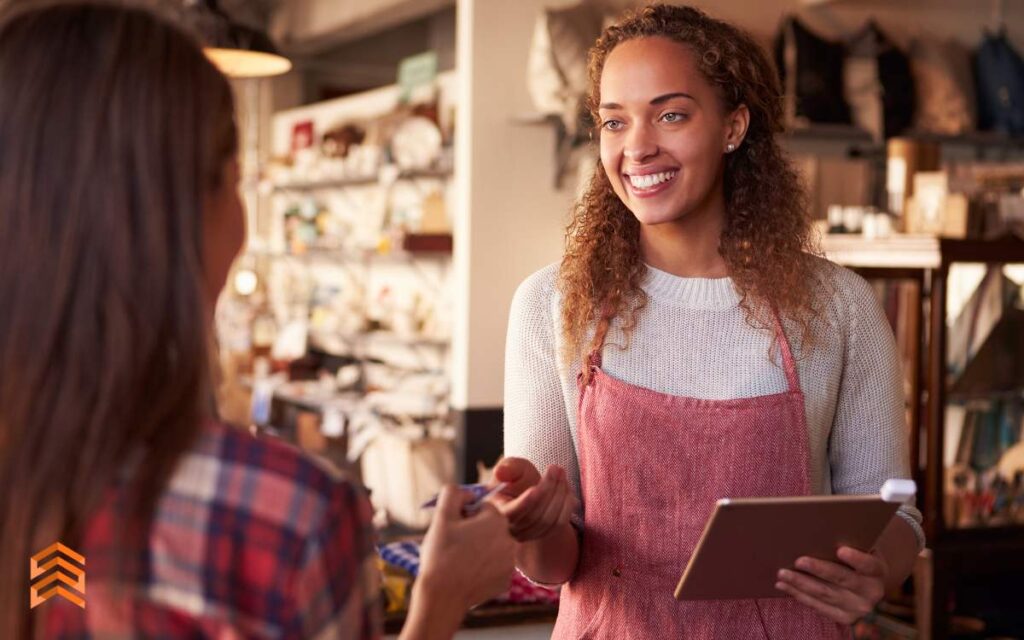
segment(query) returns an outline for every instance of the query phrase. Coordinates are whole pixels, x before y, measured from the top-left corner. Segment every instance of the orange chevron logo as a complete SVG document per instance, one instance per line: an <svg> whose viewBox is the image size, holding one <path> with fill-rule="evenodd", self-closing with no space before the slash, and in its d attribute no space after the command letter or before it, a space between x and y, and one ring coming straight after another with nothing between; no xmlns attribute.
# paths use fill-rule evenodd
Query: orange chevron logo
<svg viewBox="0 0 1024 640"><path fill-rule="evenodd" d="M34 608L53 597L60 596L82 608L85 608L85 557L59 542L56 542L30 558L30 608Z"/></svg>

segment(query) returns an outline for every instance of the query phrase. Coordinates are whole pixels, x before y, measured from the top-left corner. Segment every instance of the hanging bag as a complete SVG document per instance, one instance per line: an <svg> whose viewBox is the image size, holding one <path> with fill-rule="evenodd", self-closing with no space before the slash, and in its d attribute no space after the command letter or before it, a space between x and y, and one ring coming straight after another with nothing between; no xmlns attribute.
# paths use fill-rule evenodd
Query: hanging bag
<svg viewBox="0 0 1024 640"><path fill-rule="evenodd" d="M1024 134L1024 62L1019 53L1012 48L1003 30L993 34L987 30L975 58L979 123L980 129L997 131L1010 134Z"/></svg>
<svg viewBox="0 0 1024 640"><path fill-rule="evenodd" d="M816 123L849 124L851 120L850 109L844 98L844 46L819 37L791 15L783 21L775 42L775 56L786 98L786 112L788 124L800 126Z"/></svg>

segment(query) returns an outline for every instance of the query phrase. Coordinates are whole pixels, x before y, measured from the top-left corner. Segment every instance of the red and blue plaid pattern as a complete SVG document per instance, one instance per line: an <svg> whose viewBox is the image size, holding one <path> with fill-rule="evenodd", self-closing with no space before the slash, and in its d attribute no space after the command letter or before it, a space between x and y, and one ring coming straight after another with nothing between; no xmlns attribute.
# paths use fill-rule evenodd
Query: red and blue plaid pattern
<svg viewBox="0 0 1024 640"><path fill-rule="evenodd" d="M85 610L55 599L35 610L36 624L46 638L195 638L378 638L382 627L371 508L364 491L333 469L276 440L253 437L244 431L213 423L206 426L200 439L181 460L157 506L147 544L140 548L124 548L124 529L139 523L125 522L122 487L93 515L79 549L86 556L88 587Z"/></svg>

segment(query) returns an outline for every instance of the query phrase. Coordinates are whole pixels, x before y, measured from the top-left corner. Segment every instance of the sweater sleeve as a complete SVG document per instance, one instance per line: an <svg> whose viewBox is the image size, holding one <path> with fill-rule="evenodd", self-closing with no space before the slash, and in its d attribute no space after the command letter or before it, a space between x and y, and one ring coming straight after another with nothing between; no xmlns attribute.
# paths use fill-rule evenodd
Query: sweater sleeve
<svg viewBox="0 0 1024 640"><path fill-rule="evenodd" d="M888 478L910 478L908 446L905 419L905 404L900 359L894 336L884 312L870 287L862 278L844 270L838 292L841 316L846 315L846 333L844 365L836 410L829 443L833 492L840 494L865 494L877 492ZM901 506L898 515L906 520L915 532L920 547L924 547L924 536L921 526L921 515L911 502Z"/></svg>
<svg viewBox="0 0 1024 640"><path fill-rule="evenodd" d="M532 462L542 474L547 465L557 464L564 468L575 494L579 498L579 467L565 398L560 380L554 316L556 269L549 267L526 279L518 288L511 305L506 346L504 390L504 451L506 456L524 458Z"/></svg>

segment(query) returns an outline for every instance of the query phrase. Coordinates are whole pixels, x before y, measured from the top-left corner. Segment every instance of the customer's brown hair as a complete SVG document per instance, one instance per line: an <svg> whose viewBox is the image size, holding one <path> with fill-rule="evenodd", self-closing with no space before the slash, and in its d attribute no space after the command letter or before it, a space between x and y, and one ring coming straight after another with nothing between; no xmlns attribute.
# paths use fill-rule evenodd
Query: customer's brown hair
<svg viewBox="0 0 1024 640"><path fill-rule="evenodd" d="M595 122L600 122L598 111L601 74L609 54L622 42L644 37L664 37L685 45L692 53L699 71L716 90L726 114L745 104L751 117L742 146L726 156L724 174L726 217L719 248L751 325L768 328L774 326L770 305L775 305L783 316L798 322L805 345L810 340L810 321L816 313L813 291L814 241L803 188L774 136L783 131L782 95L777 73L762 48L744 31L693 8L658 4L634 10L606 29L590 52L588 106ZM648 299L640 286L646 270L639 247L640 223L614 192L603 168L598 167L573 212L558 280L562 301L563 360L569 362L603 345L612 320L618 316L627 337ZM588 347L584 345L589 330L597 327Z"/></svg>
<svg viewBox="0 0 1024 640"><path fill-rule="evenodd" d="M231 87L189 36L146 10L93 2L44 4L22 3L0 21L0 436L0 627L3 637L21 638L32 632L28 604L28 558L57 539L74 547L92 510L119 478L130 476L132 516L146 523L171 472L200 429L209 398L208 324L203 281L203 199L223 181L222 168L237 150Z"/></svg>

